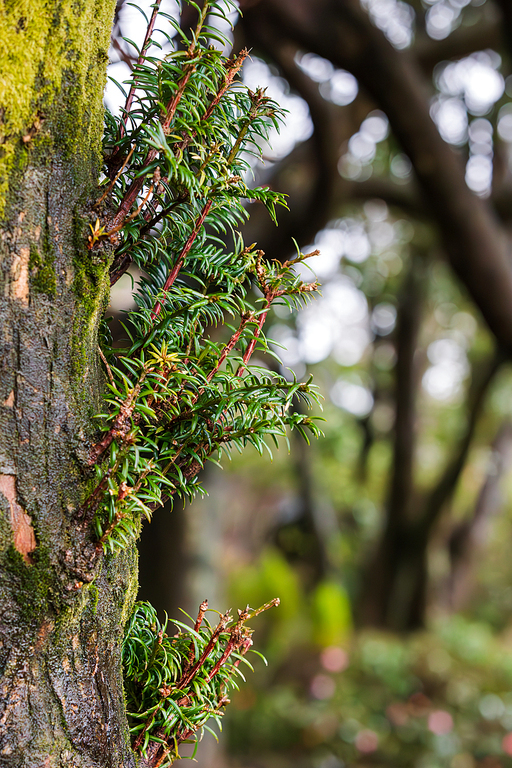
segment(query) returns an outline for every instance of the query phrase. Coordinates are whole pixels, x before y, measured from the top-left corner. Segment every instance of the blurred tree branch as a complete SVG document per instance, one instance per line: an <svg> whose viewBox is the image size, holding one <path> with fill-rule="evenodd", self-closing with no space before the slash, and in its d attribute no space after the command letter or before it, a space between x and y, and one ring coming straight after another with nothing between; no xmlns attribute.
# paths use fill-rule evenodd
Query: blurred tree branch
<svg viewBox="0 0 512 768"><path fill-rule="evenodd" d="M393 457L388 501L386 505L385 527L374 557L369 561L363 583L363 590L359 605L360 620L365 624L389 626L389 615L395 595L397 573L401 573L404 558L408 559L410 552L409 539L414 489L414 460L416 441L416 404L418 373L418 359L416 353L423 310L425 279L423 258L417 253L412 253L408 274L403 284L398 303L396 335L395 399L396 409L394 431ZM399 607L402 616L393 619L401 630L409 624L408 610L410 606L402 602Z"/></svg>
<svg viewBox="0 0 512 768"><path fill-rule="evenodd" d="M245 15L243 23L248 26L257 25L259 17L264 14L282 40L291 40L304 48L330 60L334 64L351 72L387 115L396 137L413 164L418 181L423 193L425 206L431 213L441 232L447 256L454 271L465 285L498 341L509 353L512 349L512 274L506 240L488 204L474 195L466 185L461 160L450 146L443 141L429 114L427 83L412 55L395 49L371 22L356 0L316 0L261 0L255 4L240 3Z"/></svg>
<svg viewBox="0 0 512 768"><path fill-rule="evenodd" d="M314 158L312 166L312 178L300 201L295 201L290 207L290 212L281 214L279 231L272 230L269 246L265 250L269 249L278 256L290 250L292 237L303 243L311 242L316 234L327 222L332 215L334 191L339 177L337 170L337 142L334 122L335 118L333 106L323 99L318 90L318 86L295 64L296 45L277 36L271 24L265 23L265 18L256 18L254 22L243 27L246 47L255 48L276 64L291 87L307 102L314 127L314 133L311 140L311 148ZM348 139L351 133L350 128L345 131Z"/></svg>
<svg viewBox="0 0 512 768"><path fill-rule="evenodd" d="M498 371L505 361L504 355L499 352L492 355L489 360L485 360L478 366L474 366L472 373L472 383L468 394L466 408L466 427L458 446L454 451L452 458L431 493L427 495L418 523L426 535L437 520L443 509L452 496L465 464L472 442L476 426L484 404L485 397Z"/></svg>
<svg viewBox="0 0 512 768"><path fill-rule="evenodd" d="M512 56L512 6L508 0L495 0L496 3L501 12L501 22L499 26L505 43L508 48L509 56Z"/></svg>
<svg viewBox="0 0 512 768"><path fill-rule="evenodd" d="M448 543L451 568L446 593L446 603L451 610L460 610L467 599L471 587L472 567L476 553L484 547L488 534L488 529L491 518L499 512L501 507L500 484L505 474L510 468L512 456L512 424L506 419L501 425L492 444L488 470L478 496L473 513L470 517L452 528Z"/></svg>

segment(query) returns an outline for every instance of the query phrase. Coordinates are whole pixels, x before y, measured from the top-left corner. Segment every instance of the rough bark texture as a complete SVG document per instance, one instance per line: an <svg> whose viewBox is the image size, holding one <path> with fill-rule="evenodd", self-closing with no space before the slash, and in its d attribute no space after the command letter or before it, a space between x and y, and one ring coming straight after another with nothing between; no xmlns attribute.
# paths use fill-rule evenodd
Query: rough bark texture
<svg viewBox="0 0 512 768"><path fill-rule="evenodd" d="M85 247L89 209L97 178L102 124L102 95L114 1L110 0L25 0L4 3L0 10L1 71L0 110L1 221L0 226L0 321L2 330L0 350L0 766L26 767L134 766L126 728L119 655L123 624L135 595L136 558L132 551L109 561L97 556L88 532L77 525L76 512L92 481L84 463L94 426L92 417L98 409L101 377L97 359L97 326L108 292L108 254L93 260Z"/></svg>

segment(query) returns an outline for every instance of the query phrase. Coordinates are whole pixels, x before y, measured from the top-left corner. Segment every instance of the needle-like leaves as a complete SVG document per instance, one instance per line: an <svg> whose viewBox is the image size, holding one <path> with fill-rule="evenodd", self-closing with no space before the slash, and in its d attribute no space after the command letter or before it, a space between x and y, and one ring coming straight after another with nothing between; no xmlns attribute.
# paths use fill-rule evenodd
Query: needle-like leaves
<svg viewBox="0 0 512 768"><path fill-rule="evenodd" d="M315 421L291 406L297 396L309 406L316 397L310 383L300 384L250 361L253 356L273 356L262 328L273 301L297 307L309 299L317 284L303 284L294 268L305 256L284 263L267 261L254 245L245 247L238 229L248 217L246 202L252 199L265 205L274 220L277 207L286 205L282 195L266 188L250 189L245 182L250 170L248 159L282 117L280 109L260 89L252 93L238 78L247 51L229 60L214 46L219 34L211 29L216 15L226 19L226 0L205 0L197 28L189 33L187 47L159 59L142 54L125 88L132 95L120 117L106 114L103 192L97 204L98 220L89 237L89 248L95 251L107 240L116 245L111 274L114 283L133 262L143 270L144 275L135 295L136 308L127 314L124 325L129 340L125 349L111 348L107 327L102 332L103 354L110 382L106 396L107 411L99 417L100 438L91 451L90 464L96 466L97 486L85 504L103 549L112 553L129 545L139 534L142 518L150 519L155 508L176 497L192 497L198 489L197 474L207 460L218 461L223 453L252 444L260 453L294 427L307 439L307 433L319 434ZM165 14L158 15L156 24L171 36L176 31Z"/></svg>

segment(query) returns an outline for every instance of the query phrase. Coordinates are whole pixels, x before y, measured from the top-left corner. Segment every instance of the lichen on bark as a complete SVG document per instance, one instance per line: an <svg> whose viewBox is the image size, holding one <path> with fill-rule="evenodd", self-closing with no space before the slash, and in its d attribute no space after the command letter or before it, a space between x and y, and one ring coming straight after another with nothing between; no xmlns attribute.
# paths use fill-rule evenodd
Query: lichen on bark
<svg viewBox="0 0 512 768"><path fill-rule="evenodd" d="M92 264L85 246L87 217L96 190L103 120L102 97L114 0L6 0L0 7L0 270L0 478L0 577L0 765L20 768L84 768L132 766L133 762L125 722L119 650L124 622L136 595L136 558L133 549L114 560L93 557L94 545L86 529L77 525L76 514L91 482L85 462L94 429L92 417L99 404L102 383L97 358L97 328L108 293L108 261Z"/></svg>

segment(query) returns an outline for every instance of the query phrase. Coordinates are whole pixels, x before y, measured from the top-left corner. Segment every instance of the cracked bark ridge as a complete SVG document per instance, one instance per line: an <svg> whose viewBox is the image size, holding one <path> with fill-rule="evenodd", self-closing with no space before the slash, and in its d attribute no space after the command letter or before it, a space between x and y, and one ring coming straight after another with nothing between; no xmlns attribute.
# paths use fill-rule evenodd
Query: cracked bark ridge
<svg viewBox="0 0 512 768"><path fill-rule="evenodd" d="M60 85L45 103L44 123L38 135L25 141L30 124L17 136L8 137L17 158L11 169L0 228L0 631L0 766L7 768L130 768L135 765L129 742L123 699L120 653L123 626L135 596L137 563L133 549L109 560L99 556L89 531L77 525L74 515L90 489L91 471L86 464L94 433L93 415L98 412L102 382L97 357L97 328L108 293L108 260L91 255L85 247L88 208L95 192L102 125L101 99L113 5L112 0L82 0L78 15L75 2L34 0L35 12L24 21L23 33L48 21L48 34L42 45L26 49L27 66L50 80L58 76ZM0 10L0 28L10 25L19 10ZM32 98L37 105L41 85L34 80ZM13 88L28 88L13 78Z"/></svg>

